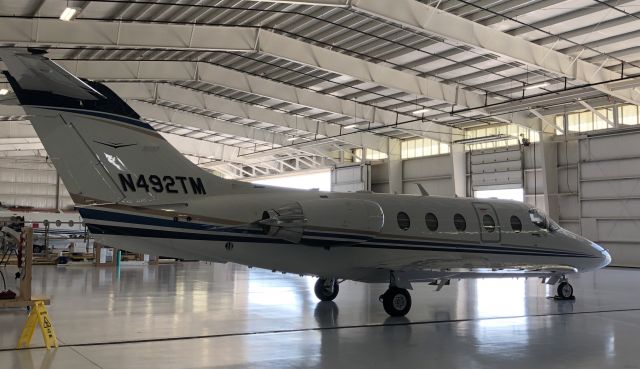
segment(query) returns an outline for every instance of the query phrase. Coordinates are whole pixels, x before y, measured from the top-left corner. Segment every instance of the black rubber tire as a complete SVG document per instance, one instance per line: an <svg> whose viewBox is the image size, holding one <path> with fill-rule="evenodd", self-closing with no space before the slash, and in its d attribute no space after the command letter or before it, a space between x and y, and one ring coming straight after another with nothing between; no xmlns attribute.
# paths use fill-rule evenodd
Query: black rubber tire
<svg viewBox="0 0 640 369"><path fill-rule="evenodd" d="M573 287L567 282L562 282L558 285L557 289L557 293L558 297L565 299L569 299L573 297Z"/></svg>
<svg viewBox="0 0 640 369"><path fill-rule="evenodd" d="M326 279L320 277L316 282L314 288L314 292L317 298L323 301L333 301L337 296L339 292L339 286L338 282L334 280L333 291L328 291L324 286Z"/></svg>
<svg viewBox="0 0 640 369"><path fill-rule="evenodd" d="M396 317L400 317L404 316L408 313L411 308L411 297L409 293L406 289L395 287L391 287L381 296L385 312L391 316Z"/></svg>

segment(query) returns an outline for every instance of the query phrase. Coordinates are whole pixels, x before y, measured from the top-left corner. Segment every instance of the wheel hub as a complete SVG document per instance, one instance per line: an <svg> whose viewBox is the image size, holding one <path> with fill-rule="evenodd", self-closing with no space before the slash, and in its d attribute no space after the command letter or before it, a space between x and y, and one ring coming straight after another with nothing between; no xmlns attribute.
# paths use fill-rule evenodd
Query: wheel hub
<svg viewBox="0 0 640 369"><path fill-rule="evenodd" d="M330 296L333 292L333 286L324 286L322 289L323 294L326 296Z"/></svg>
<svg viewBox="0 0 640 369"><path fill-rule="evenodd" d="M398 310L402 310L406 307L407 301L406 297L402 294L398 294L393 297L392 302L394 308Z"/></svg>

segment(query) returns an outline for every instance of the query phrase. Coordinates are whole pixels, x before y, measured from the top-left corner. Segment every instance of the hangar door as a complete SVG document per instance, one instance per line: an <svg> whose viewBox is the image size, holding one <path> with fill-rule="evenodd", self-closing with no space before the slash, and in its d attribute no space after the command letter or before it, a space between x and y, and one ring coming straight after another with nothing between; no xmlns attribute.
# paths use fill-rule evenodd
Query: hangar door
<svg viewBox="0 0 640 369"><path fill-rule="evenodd" d="M470 171L471 183L473 191L486 190L523 188L523 165L522 154L519 146L494 149L489 149L470 151Z"/></svg>
<svg viewBox="0 0 640 369"><path fill-rule="evenodd" d="M331 192L347 192L366 191L370 191L371 175L371 166L368 164L356 164L358 165L343 166L334 168L331 173Z"/></svg>

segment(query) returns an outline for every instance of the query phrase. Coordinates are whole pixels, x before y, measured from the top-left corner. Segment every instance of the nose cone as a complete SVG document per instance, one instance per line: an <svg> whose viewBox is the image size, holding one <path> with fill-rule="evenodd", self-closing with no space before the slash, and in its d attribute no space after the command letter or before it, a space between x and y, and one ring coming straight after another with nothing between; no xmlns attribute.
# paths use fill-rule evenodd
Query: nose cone
<svg viewBox="0 0 640 369"><path fill-rule="evenodd" d="M600 262L598 268L602 268L605 267L610 264L611 260L611 257L609 253L604 248L597 244L591 241L591 245L594 250L595 250Z"/></svg>
<svg viewBox="0 0 640 369"><path fill-rule="evenodd" d="M601 251L602 255L602 263L600 267L601 268L605 267L610 264L611 260L611 256L610 255L606 250L603 250Z"/></svg>

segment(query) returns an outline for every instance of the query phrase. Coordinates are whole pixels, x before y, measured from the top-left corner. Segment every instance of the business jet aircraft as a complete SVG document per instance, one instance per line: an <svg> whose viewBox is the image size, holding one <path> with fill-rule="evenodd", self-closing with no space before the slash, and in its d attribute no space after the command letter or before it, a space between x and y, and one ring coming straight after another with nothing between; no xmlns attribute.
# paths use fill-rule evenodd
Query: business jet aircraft
<svg viewBox="0 0 640 369"><path fill-rule="evenodd" d="M569 274L602 268L610 262L610 255L597 244L563 229L536 209L518 202L498 200L365 193L334 193L276 188L223 179L202 170L183 156L109 88L102 84L77 78L44 56L40 49L0 49L0 55L8 70L5 74L88 227L97 242L140 253L222 262L232 262L284 272L318 276L314 294L322 301L334 300L339 290L339 281L352 280L370 283L389 283L389 288L380 298L387 314L403 317L411 308L411 282L430 282L441 288L452 279L497 277L539 277L551 284L558 284L557 292L560 297L571 298L574 290L565 277Z"/></svg>

